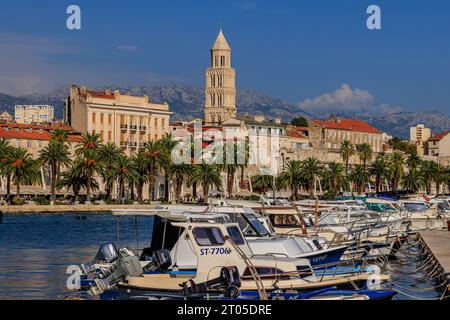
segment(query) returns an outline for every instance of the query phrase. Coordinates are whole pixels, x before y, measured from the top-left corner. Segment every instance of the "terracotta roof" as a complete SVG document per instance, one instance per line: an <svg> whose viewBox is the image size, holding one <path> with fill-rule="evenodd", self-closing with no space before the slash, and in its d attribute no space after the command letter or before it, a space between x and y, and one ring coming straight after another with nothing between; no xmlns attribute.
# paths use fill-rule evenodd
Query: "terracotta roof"
<svg viewBox="0 0 450 320"><path fill-rule="evenodd" d="M298 138L306 138L305 134L301 131L290 130L286 132L289 137Z"/></svg>
<svg viewBox="0 0 450 320"><path fill-rule="evenodd" d="M114 93L109 93L102 91L93 91L87 90L87 94L95 98L108 99L115 99L115 97Z"/></svg>
<svg viewBox="0 0 450 320"><path fill-rule="evenodd" d="M442 132L428 139L428 141L439 141L443 139L445 137L450 133L450 131L445 131L443 132Z"/></svg>
<svg viewBox="0 0 450 320"><path fill-rule="evenodd" d="M68 132L74 132L73 128L69 126L55 125L34 125L28 124L6 123L2 123L0 126L0 138L18 139L35 140L51 140L51 131L56 130L61 128ZM68 142L79 142L80 136L72 134L68 136Z"/></svg>
<svg viewBox="0 0 450 320"><path fill-rule="evenodd" d="M325 128L358 132L379 134L383 133L366 122L358 120L347 119L343 118L335 118L337 119L321 120L312 120L311 123L319 125Z"/></svg>

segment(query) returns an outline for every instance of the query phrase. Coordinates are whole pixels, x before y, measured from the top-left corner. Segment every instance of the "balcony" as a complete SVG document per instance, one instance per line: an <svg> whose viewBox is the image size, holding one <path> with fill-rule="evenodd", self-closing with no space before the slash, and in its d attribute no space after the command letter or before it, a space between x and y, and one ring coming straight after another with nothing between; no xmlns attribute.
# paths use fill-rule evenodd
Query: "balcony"
<svg viewBox="0 0 450 320"><path fill-rule="evenodd" d="M129 144L131 148L135 149L136 147L137 149L137 142L130 142Z"/></svg>
<svg viewBox="0 0 450 320"><path fill-rule="evenodd" d="M147 127L148 126L142 125L139 126L139 131L146 131Z"/></svg>
<svg viewBox="0 0 450 320"><path fill-rule="evenodd" d="M128 129L128 125L126 124L122 124L121 126L120 124L120 129L123 131L127 131Z"/></svg>
<svg viewBox="0 0 450 320"><path fill-rule="evenodd" d="M136 131L138 126L134 124L131 124L130 127L131 132L132 131Z"/></svg>
<svg viewBox="0 0 450 320"><path fill-rule="evenodd" d="M127 141L124 141L120 142L120 147L125 148L127 148L128 144L128 142Z"/></svg>

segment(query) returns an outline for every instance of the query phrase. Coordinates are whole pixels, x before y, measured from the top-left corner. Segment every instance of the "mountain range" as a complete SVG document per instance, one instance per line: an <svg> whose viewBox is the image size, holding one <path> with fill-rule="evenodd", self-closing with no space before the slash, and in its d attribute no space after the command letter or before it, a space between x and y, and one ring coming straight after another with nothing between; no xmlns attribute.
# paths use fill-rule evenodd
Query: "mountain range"
<svg viewBox="0 0 450 320"><path fill-rule="evenodd" d="M148 95L152 101L158 103L167 102L174 113L173 120L199 118L203 118L204 88L195 86L172 84L174 85L156 86L108 86L112 90L116 90L133 95L139 96ZM377 128L392 135L405 139L409 137L409 128L420 123L430 128L436 133L450 129L450 117L437 111L430 112L399 112L382 116L378 116L339 114L341 116L365 120ZM237 90L237 103L239 115L251 114L264 114L268 118L282 117L283 121L289 122L296 117L304 117L308 119L317 118L326 118L328 114L320 113L314 114L305 111L295 104L279 99L268 96L260 92L252 90ZM47 104L55 106L55 115L58 119L63 117L64 102L69 93L69 86L65 86L46 94L36 94L17 97L0 93L0 112L7 111L14 115L14 106L18 104Z"/></svg>

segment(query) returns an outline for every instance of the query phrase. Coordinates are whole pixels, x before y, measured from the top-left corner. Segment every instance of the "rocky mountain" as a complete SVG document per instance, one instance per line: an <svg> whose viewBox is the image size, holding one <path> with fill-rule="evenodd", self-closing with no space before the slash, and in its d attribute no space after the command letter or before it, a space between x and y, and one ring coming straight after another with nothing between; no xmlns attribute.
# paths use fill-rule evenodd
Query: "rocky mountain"
<svg viewBox="0 0 450 320"><path fill-rule="evenodd" d="M168 102L174 114L173 119L203 118L204 89L200 87L174 84L162 86L130 86L126 87L110 86L109 89L116 90L138 96L147 95L156 103ZM409 128L419 123L423 124L432 129L434 133L450 130L450 116L434 111L432 112L400 112L384 116L350 115L340 114L344 116L365 120L381 130L395 136L402 138L409 138ZM269 118L282 117L285 122L297 117L302 116L308 119L327 117L327 114L313 114L305 112L296 105L280 99L273 98L256 91L248 90L239 90L236 95L239 115L250 114L264 114ZM65 86L47 94L39 94L17 97L0 93L0 112L5 110L13 114L15 104L47 104L55 106L55 116L62 119L64 102L69 92L69 87Z"/></svg>

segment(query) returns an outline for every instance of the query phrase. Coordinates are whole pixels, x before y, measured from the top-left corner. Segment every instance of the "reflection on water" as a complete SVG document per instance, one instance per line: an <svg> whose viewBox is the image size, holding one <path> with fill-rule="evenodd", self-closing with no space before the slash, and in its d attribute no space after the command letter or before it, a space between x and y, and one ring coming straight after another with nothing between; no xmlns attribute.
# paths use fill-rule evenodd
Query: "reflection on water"
<svg viewBox="0 0 450 320"><path fill-rule="evenodd" d="M78 265L93 258L101 244L112 241L117 243L118 236L117 229L117 218L107 214L89 214L83 215L70 213L46 215L39 214L22 216L4 215L3 221L0 225L0 299L50 299L68 296L75 296L79 294L69 291L66 287L67 274L66 270L69 265ZM129 217L121 217L119 221L119 232L120 246L127 246L136 249L136 219ZM151 237L152 218L141 218L137 221L137 227L140 246L149 244Z"/></svg>

